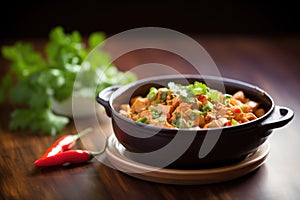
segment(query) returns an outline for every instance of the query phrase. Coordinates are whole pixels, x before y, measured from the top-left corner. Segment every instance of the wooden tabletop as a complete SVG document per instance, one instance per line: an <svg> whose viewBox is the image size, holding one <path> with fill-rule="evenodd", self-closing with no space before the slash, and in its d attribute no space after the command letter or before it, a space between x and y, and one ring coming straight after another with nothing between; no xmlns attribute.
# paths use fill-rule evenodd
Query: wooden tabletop
<svg viewBox="0 0 300 200"><path fill-rule="evenodd" d="M125 199L257 199L300 199L300 165L299 152L300 137L298 129L300 106L299 102L300 96L299 90L300 82L300 37L292 36L202 36L192 35L209 53L217 65L222 76L241 80L258 86L269 92L277 105L284 105L294 110L295 114L293 121L283 128L275 129L269 138L271 148L270 153L265 163L257 170L243 177L228 182L206 185L194 185L190 186L161 184L140 180L127 175L101 163L95 159L86 164L53 167L47 168L37 168L33 164L56 139L63 135L76 132L76 127L72 121L60 134L53 136L36 135L21 131L11 132L8 129L9 116L13 108L10 104L1 104L0 118L0 199ZM163 51L147 49L126 54L115 61L116 65L123 70L131 69L136 66L147 63L160 63L171 66L183 73L196 73L185 60ZM99 123L105 127L105 134L111 134L111 128L109 119L102 115ZM45 39L31 39L39 50L45 43ZM2 77L9 64L1 58L0 62ZM82 141L79 141L75 148L81 149L86 148ZM4 41L4 44L10 44L14 41Z"/></svg>

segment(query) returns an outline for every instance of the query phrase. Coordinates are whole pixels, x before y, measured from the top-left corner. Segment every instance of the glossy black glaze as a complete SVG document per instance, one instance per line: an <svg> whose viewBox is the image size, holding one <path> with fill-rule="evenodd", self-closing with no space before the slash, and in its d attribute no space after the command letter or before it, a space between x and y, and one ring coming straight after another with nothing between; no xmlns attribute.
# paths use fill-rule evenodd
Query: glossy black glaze
<svg viewBox="0 0 300 200"><path fill-rule="evenodd" d="M275 106L273 99L264 91L255 86L236 80L205 76L193 75L184 75L178 76L170 75L141 80L126 86L107 88L101 92L97 98L98 102L105 107L107 114L112 117L113 128L118 141L128 150L132 152L152 152L162 148L173 140L176 134L191 134L195 130L183 129L178 133L178 129L170 129L145 125L134 121L118 114L118 111L121 104L129 103L130 97L141 96L145 96L148 92L150 87L155 87L166 86L168 82L172 81L176 83L187 84L196 81L204 82L211 88L218 89L222 91L222 87L225 86L225 92L231 94L241 89L248 98L259 102L266 111L265 115L253 121L234 126L223 128L220 136L210 153L203 158L199 158L198 154L200 149L207 134L216 134L220 132L220 128L212 129L207 133L207 129L197 130L193 141L182 155L168 166L172 168L202 168L221 166L236 162L244 158L250 153L255 151L262 144L267 140L268 136L272 133L272 129L282 127L292 120L294 114L291 109L279 106Z"/></svg>

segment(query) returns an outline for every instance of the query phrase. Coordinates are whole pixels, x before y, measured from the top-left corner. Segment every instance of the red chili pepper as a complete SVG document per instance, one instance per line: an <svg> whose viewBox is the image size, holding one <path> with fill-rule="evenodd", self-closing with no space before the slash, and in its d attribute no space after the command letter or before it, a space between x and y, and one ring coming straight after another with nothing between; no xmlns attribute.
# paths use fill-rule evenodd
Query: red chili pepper
<svg viewBox="0 0 300 200"><path fill-rule="evenodd" d="M229 120L223 124L225 125L223 126L231 126L232 124L230 120Z"/></svg>
<svg viewBox="0 0 300 200"><path fill-rule="evenodd" d="M202 94L198 94L197 97L199 101L201 101L205 99L205 95Z"/></svg>
<svg viewBox="0 0 300 200"><path fill-rule="evenodd" d="M85 150L72 150L64 151L55 155L46 157L42 157L34 162L34 165L37 166L45 167L46 166L51 166L68 164L75 163L81 163L89 161L97 155L99 155L105 152L107 144L107 139L105 145L105 146L102 151L97 152L93 152Z"/></svg>
<svg viewBox="0 0 300 200"><path fill-rule="evenodd" d="M171 116L169 113L166 113L166 117L168 120Z"/></svg>
<svg viewBox="0 0 300 200"><path fill-rule="evenodd" d="M239 108L235 108L234 111L234 113L241 113L241 109Z"/></svg>
<svg viewBox="0 0 300 200"><path fill-rule="evenodd" d="M78 139L92 130L93 129L89 128L87 129L86 129L76 135L69 135L63 136L57 140L55 142L42 156L42 158L56 155L57 154L65 151L68 150L73 147Z"/></svg>
<svg viewBox="0 0 300 200"><path fill-rule="evenodd" d="M62 152L53 156L45 157L43 157L35 161L34 164L36 166L42 167L47 166L52 166L75 163L81 163L86 162L94 158L94 156L99 154L103 152L92 152L85 150L70 150L68 151Z"/></svg>

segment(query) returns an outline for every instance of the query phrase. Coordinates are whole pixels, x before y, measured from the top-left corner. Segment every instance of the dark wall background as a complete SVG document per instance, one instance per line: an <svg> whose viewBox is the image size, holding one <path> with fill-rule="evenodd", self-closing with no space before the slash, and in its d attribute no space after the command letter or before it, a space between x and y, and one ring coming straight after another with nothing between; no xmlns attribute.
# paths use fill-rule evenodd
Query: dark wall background
<svg viewBox="0 0 300 200"><path fill-rule="evenodd" d="M151 1L144 3L140 1L118 3L109 1L89 0L57 1L50 0L38 1L27 0L23 1L19 0L10 0L1 6L0 19L1 27L0 36L2 39L9 38L40 37L47 36L51 28L58 25L63 26L67 31L78 30L83 34L88 34L94 31L103 31L108 34L112 34L132 28L147 26L159 26L174 29L185 33L212 34L299 34L299 11L295 3L291 3L291 1L218 1L214 0L198 1L191 3L187 1L182 1L178 2L172 1L157 2Z"/></svg>

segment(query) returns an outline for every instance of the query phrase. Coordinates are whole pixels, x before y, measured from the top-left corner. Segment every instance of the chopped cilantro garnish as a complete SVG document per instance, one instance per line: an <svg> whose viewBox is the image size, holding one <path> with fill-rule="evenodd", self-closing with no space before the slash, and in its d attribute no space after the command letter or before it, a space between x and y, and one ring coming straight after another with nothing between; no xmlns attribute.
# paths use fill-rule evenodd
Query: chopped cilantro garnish
<svg viewBox="0 0 300 200"><path fill-rule="evenodd" d="M232 96L233 95L225 94L223 100L224 105L225 104L229 104L230 102L230 98L231 100Z"/></svg>
<svg viewBox="0 0 300 200"><path fill-rule="evenodd" d="M162 100L164 100L165 101L167 96L167 92L166 91L162 91L162 97L161 95Z"/></svg>
<svg viewBox="0 0 300 200"><path fill-rule="evenodd" d="M192 128L194 126L194 122L189 120L188 120L186 124L188 128Z"/></svg>
<svg viewBox="0 0 300 200"><path fill-rule="evenodd" d="M167 118L166 119L166 115L162 115L157 119L161 122L165 122Z"/></svg>
<svg viewBox="0 0 300 200"><path fill-rule="evenodd" d="M153 119L159 118L161 114L161 113L157 111L153 111L152 116Z"/></svg>
<svg viewBox="0 0 300 200"><path fill-rule="evenodd" d="M229 99L232 98L232 95L228 94L224 94L225 99Z"/></svg>
<svg viewBox="0 0 300 200"><path fill-rule="evenodd" d="M213 102L219 102L219 93L220 92L216 91L213 90L209 92L208 96L211 100Z"/></svg>
<svg viewBox="0 0 300 200"><path fill-rule="evenodd" d="M185 102L193 102L196 94L205 94L207 90L206 85L198 82L196 82L193 84L187 85L189 86L185 86L178 84L173 83L175 82L170 82L168 85L169 89L174 92Z"/></svg>
<svg viewBox="0 0 300 200"><path fill-rule="evenodd" d="M200 94L204 94L204 96L207 92L207 86L203 83L201 83L197 81L195 81L193 85L191 83L192 87L192 90L195 95Z"/></svg>

